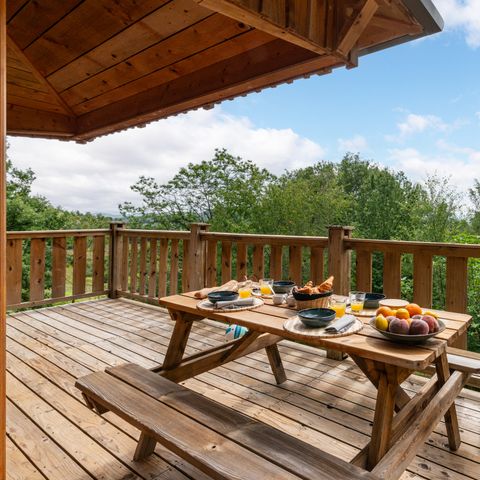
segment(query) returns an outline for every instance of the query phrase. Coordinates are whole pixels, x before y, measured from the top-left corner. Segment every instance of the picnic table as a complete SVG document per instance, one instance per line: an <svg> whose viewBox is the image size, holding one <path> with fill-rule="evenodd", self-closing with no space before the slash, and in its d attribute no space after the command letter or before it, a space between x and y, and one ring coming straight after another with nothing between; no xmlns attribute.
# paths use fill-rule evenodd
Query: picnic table
<svg viewBox="0 0 480 480"><path fill-rule="evenodd" d="M413 346L393 343L367 325L368 318L362 319L366 325L360 332L347 336L334 338L302 337L301 342L309 345L338 351L349 355L378 391L370 443L350 462L372 471L381 478L398 478L406 468L440 420L444 416L450 448L456 450L460 445L460 436L454 400L467 382L471 372L468 367L455 369L448 363L447 348L461 335L465 333L471 321L471 315L442 311L437 313L446 325L445 330L425 344ZM266 352L277 383L283 383L286 378L277 344L284 339L298 341L298 336L284 329L284 322L298 313L284 306L274 306L269 299L260 308L246 311L215 311L207 314L197 308L198 300L192 292L162 298L159 303L168 309L170 315L175 324L164 362L156 371L163 376L177 383L264 348ZM183 357L193 323L206 318L229 324L237 324L248 328L248 333L239 339L209 349L189 357ZM414 371L423 371L433 365L436 372L412 399L400 386Z"/></svg>

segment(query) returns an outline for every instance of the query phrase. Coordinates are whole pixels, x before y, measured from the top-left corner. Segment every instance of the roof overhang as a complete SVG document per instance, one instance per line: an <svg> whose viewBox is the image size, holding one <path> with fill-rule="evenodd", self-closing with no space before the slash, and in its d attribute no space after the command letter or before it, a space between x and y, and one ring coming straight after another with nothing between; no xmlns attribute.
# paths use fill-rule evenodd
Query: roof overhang
<svg viewBox="0 0 480 480"><path fill-rule="evenodd" d="M355 67L360 56L440 31L444 25L431 0L263 0L145 0L141 2L130 0L45 0L41 1L9 0L7 7L8 36L7 93L8 134L68 139L81 141L197 108L210 106L221 101L314 74L325 74L340 66Z"/></svg>

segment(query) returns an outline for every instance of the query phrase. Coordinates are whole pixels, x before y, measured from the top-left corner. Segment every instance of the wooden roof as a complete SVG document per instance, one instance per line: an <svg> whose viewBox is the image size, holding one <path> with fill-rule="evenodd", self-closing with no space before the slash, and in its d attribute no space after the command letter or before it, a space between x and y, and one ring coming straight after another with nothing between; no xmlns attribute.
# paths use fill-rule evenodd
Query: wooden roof
<svg viewBox="0 0 480 480"><path fill-rule="evenodd" d="M430 0L87 0L7 0L8 37L7 88L9 134L84 140L195 108L208 106L219 101L313 74L326 73L339 66L357 66L357 56L442 30L442 21Z"/></svg>

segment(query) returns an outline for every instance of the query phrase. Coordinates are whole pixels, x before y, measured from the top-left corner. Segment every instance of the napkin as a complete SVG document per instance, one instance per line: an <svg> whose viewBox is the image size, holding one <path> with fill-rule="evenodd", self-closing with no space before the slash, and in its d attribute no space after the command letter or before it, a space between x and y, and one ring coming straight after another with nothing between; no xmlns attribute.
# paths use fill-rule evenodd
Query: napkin
<svg viewBox="0 0 480 480"><path fill-rule="evenodd" d="M215 307L219 309L228 307L233 306L242 306L240 307L249 306L253 306L254 304L254 298L250 297L251 298L239 299L232 301L220 301L215 304Z"/></svg>
<svg viewBox="0 0 480 480"><path fill-rule="evenodd" d="M344 316L335 321L331 324L325 328L325 331L331 333L340 333L340 332L348 329L355 322L356 318L352 315L344 315Z"/></svg>

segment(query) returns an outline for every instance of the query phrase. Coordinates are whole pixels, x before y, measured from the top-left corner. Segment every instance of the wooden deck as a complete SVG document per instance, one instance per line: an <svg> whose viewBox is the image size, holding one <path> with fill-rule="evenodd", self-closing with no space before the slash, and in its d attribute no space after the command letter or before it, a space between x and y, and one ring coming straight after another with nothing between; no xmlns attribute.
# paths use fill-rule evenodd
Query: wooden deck
<svg viewBox="0 0 480 480"><path fill-rule="evenodd" d="M157 445L156 454L141 463L131 461L138 432L116 416L107 414L102 418L87 409L74 385L75 378L109 366L132 361L148 368L161 363L173 327L168 315L161 309L123 300L105 299L12 314L8 318L8 341L7 345L8 447L7 478L11 480L156 479L207 479L205 475ZM336 362L325 358L324 352L286 342L280 348L289 380L281 386L275 385L266 356L262 353L253 354L184 383L190 388L274 426L342 458L350 459L369 441L376 391L350 361ZM402 478L453 479L478 479L480 475L480 393L464 390L457 403L463 442L460 451L453 453L448 450L445 428L440 424ZM194 327L187 354L223 342L224 327L211 321ZM411 392L419 388L424 379L417 377L403 385Z"/></svg>

